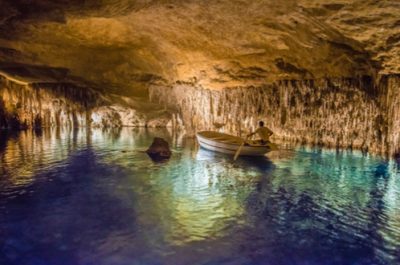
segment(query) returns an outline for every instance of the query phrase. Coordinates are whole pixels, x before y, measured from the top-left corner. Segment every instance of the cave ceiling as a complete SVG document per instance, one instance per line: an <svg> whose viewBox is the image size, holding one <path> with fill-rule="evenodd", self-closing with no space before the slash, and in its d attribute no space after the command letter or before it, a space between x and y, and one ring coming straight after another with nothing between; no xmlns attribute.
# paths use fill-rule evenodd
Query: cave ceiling
<svg viewBox="0 0 400 265"><path fill-rule="evenodd" d="M187 82L215 89L229 87L258 85L284 79L306 79L326 77L352 77L362 75L395 74L400 72L400 1L370 0L287 0L283 1L269 0L216 0L212 1L146 0L0 0L0 71L17 79L29 82L77 82L91 84L113 92L132 95L144 95L149 84L159 83L168 85L177 82Z"/></svg>

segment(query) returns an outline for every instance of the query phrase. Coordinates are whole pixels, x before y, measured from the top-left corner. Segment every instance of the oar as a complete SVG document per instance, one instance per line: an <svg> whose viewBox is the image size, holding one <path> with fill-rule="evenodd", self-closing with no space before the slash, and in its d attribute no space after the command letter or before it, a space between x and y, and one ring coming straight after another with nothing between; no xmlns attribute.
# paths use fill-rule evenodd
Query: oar
<svg viewBox="0 0 400 265"><path fill-rule="evenodd" d="M235 162L240 153L243 146L244 146L245 142L245 140L243 140L242 143L237 150L234 157L234 160Z"/></svg>
<svg viewBox="0 0 400 265"><path fill-rule="evenodd" d="M194 145L195 148L193 152L192 153L192 158L195 158L197 154L199 149L199 145L197 139L195 142L195 147Z"/></svg>

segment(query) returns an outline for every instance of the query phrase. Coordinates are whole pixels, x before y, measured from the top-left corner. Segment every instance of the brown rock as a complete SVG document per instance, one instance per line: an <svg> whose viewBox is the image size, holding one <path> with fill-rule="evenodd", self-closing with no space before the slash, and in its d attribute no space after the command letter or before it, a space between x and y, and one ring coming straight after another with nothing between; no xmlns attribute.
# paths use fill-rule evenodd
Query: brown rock
<svg viewBox="0 0 400 265"><path fill-rule="evenodd" d="M157 137L153 138L153 142L146 152L149 156L149 157L155 161L161 161L166 160L170 158L172 153L169 147L169 146L168 142L161 138Z"/></svg>

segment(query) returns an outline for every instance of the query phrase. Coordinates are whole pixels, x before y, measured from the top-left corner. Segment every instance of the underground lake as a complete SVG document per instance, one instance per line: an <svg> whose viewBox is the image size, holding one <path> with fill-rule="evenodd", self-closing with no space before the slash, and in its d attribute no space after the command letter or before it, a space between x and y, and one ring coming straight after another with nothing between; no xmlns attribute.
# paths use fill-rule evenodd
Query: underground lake
<svg viewBox="0 0 400 265"><path fill-rule="evenodd" d="M0 0L0 265L400 265L400 0L42 0Z"/></svg>
<svg viewBox="0 0 400 265"><path fill-rule="evenodd" d="M249 265L274 264L400 264L400 167L394 160L358 151L340 150L317 147L286 145L281 150L257 159L241 157L234 162L231 155L218 154L199 148L194 138L174 133L164 129L124 128L120 129L57 129L0 134L0 264L9 265L130 265L193 264L210 265L243 264ZM144 152L155 137L162 137L169 142L172 152L170 160L161 163L153 162Z"/></svg>

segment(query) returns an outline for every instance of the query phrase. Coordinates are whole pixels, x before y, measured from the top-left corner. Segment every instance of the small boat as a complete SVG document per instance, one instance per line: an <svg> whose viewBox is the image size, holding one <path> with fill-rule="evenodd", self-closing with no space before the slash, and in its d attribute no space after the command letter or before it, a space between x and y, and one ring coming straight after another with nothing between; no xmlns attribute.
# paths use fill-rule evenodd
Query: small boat
<svg viewBox="0 0 400 265"><path fill-rule="evenodd" d="M205 149L226 154L230 154L235 155L240 146L245 142L240 151L240 156L263 156L267 153L273 150L276 150L277 148L275 144L271 143L264 145L257 143L257 141L246 141L239 137L227 134L211 131L201 131L196 134L199 145Z"/></svg>

